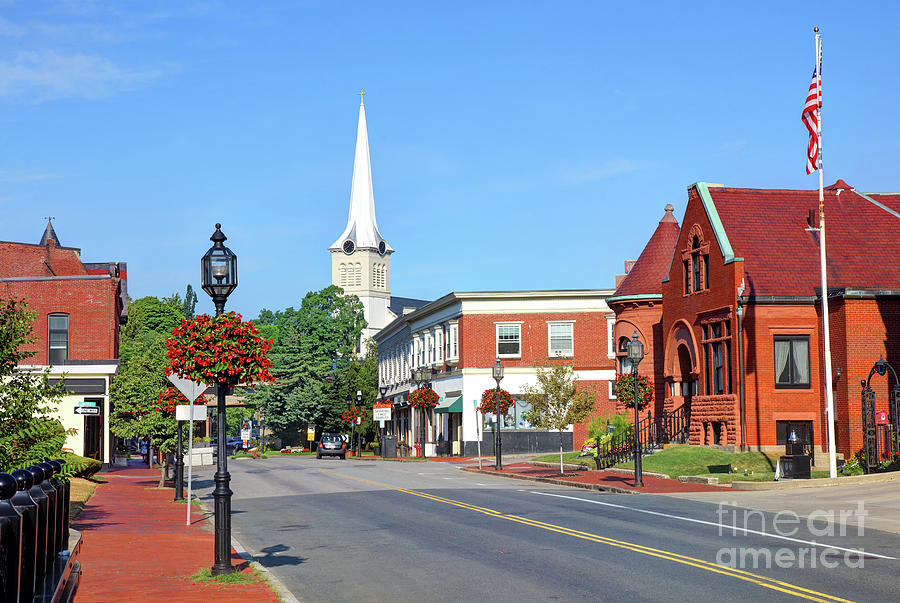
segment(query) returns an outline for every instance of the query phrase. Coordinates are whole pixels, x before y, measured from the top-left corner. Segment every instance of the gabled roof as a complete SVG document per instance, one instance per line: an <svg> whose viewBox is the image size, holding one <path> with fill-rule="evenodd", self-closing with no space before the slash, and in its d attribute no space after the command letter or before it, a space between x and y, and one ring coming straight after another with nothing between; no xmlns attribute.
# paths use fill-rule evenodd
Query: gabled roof
<svg viewBox="0 0 900 603"><path fill-rule="evenodd" d="M665 212L656 229L639 257L613 295L608 301L617 301L628 299L655 297L661 297L661 280L667 276L672 261L673 251L677 242L680 230L677 220L673 214L674 207L668 203L665 207Z"/></svg>
<svg viewBox="0 0 900 603"><path fill-rule="evenodd" d="M719 229L713 224L720 247L733 250L734 260L743 260L746 283L745 295L754 296L782 295L813 296L821 287L818 237L818 225L818 190L769 190L707 186L694 185L712 220L714 214L721 223ZM841 179L824 190L828 287L896 288L900 285L900 193L859 193ZM808 220L813 210L812 225Z"/></svg>

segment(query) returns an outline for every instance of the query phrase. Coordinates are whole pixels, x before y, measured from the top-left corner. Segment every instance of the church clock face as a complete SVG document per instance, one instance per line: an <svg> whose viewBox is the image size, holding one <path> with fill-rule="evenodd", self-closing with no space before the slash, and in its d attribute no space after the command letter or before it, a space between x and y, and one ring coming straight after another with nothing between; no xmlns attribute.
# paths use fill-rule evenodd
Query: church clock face
<svg viewBox="0 0 900 603"><path fill-rule="evenodd" d="M355 245L353 241L349 239L344 241L342 247L343 251L348 255L352 254L355 249Z"/></svg>
<svg viewBox="0 0 900 603"><path fill-rule="evenodd" d="M386 251L386 244L384 241L380 241L378 246L378 250L379 254L384 255Z"/></svg>

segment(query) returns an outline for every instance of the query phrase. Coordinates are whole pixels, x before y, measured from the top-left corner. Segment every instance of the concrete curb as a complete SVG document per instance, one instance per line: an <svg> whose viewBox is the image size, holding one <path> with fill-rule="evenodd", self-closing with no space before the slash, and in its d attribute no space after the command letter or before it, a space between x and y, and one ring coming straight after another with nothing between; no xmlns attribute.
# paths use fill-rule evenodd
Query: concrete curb
<svg viewBox="0 0 900 603"><path fill-rule="evenodd" d="M831 487L849 485L862 485L874 483L883 483L900 481L900 472L888 472L865 475L834 478L822 478L806 480L793 480L773 482L754 482L736 481L732 482L732 489L736 490L751 491L776 490L786 490L806 488L812 488Z"/></svg>
<svg viewBox="0 0 900 603"><path fill-rule="evenodd" d="M277 577L255 559L233 535L231 541L231 545L242 559L243 559L263 576L278 598L285 603L300 603L300 601ZM214 514L201 499L195 498L206 517L207 522L214 527Z"/></svg>
<svg viewBox="0 0 900 603"><path fill-rule="evenodd" d="M610 492L624 494L642 494L638 491L614 486L609 486L601 484L587 484L557 479L549 478L535 477L511 473L503 473L492 471L480 470L476 468L462 467L460 469L464 471L508 478L546 483L584 489Z"/></svg>

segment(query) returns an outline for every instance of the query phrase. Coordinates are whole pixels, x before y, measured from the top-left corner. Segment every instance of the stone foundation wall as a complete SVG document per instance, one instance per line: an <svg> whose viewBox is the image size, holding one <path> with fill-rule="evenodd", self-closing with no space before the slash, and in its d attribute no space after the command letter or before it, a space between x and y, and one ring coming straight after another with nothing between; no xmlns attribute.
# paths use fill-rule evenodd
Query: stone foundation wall
<svg viewBox="0 0 900 603"><path fill-rule="evenodd" d="M737 408L737 396L733 394L727 395L693 396L691 403L690 443L697 445L732 445L739 444L739 424Z"/></svg>

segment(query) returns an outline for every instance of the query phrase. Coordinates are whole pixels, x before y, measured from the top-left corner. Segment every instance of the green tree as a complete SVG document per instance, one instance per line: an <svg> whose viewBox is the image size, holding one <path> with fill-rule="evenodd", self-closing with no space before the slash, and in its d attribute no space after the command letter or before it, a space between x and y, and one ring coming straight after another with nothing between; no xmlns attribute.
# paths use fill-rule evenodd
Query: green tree
<svg viewBox="0 0 900 603"><path fill-rule="evenodd" d="M156 408L156 402L169 383L164 372L168 362L165 340L176 326L180 325L182 317L180 307L154 297L144 297L129 303L129 319L120 342L120 370L110 389L111 406L110 419L110 429L119 438L149 438L154 448L164 453L173 451L176 444L177 423L173 415Z"/></svg>
<svg viewBox="0 0 900 603"><path fill-rule="evenodd" d="M343 290L335 285L318 291L308 293L304 298L299 309L288 308L281 312L262 311L259 321L276 327L274 338L275 346L270 355L274 365L271 371L276 380L272 385L261 385L251 389L247 396L249 403L263 412L266 424L284 439L293 440L307 423L314 423L321 430L340 430L340 414L347 408L344 399L351 386L347 376L348 369L354 364L356 345L365 326L362 304L355 295L343 295Z"/></svg>
<svg viewBox="0 0 900 603"><path fill-rule="evenodd" d="M588 417L593 408L596 398L593 391L577 387L577 378L571 365L560 361L549 360L547 365L535 365L537 382L536 386L524 386L523 391L524 400L531 406L524 416L525 420L539 428L559 431L560 471L564 474L563 455L563 431L569 425L581 422Z"/></svg>
<svg viewBox="0 0 900 603"><path fill-rule="evenodd" d="M49 387L47 372L37 373L18 371L16 366L34 355L27 347L35 342L32 326L35 315L28 310L24 301L12 299L0 300L0 471L7 472L39 462L45 457L57 458L61 456L67 433L60 421L52 416L62 394L61 386Z"/></svg>

